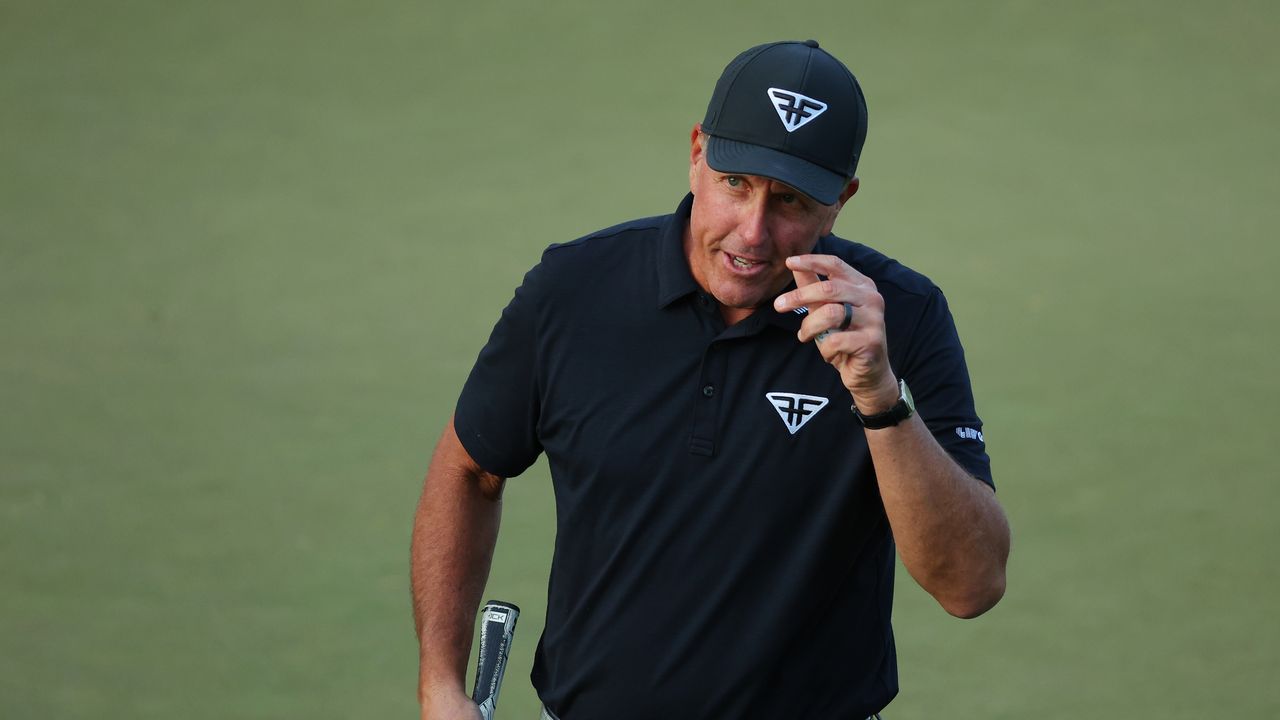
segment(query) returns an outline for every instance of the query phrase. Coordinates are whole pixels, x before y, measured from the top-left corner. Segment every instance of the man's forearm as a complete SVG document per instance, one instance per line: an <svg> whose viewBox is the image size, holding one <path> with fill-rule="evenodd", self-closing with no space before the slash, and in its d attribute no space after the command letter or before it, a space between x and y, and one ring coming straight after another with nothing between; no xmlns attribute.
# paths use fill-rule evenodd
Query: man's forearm
<svg viewBox="0 0 1280 720"><path fill-rule="evenodd" d="M437 445L415 516L411 553L411 576L415 623L420 645L419 701L425 704L431 696L465 696L465 674L470 651L475 614L485 586L498 531L502 480L477 469L457 439L451 421Z"/></svg>
<svg viewBox="0 0 1280 720"><path fill-rule="evenodd" d="M866 431L883 502L903 564L915 579L952 615L971 618L986 611L999 600L1005 590L1005 569L1010 543L1008 520L990 488L964 471L938 444L918 415L895 427Z"/></svg>

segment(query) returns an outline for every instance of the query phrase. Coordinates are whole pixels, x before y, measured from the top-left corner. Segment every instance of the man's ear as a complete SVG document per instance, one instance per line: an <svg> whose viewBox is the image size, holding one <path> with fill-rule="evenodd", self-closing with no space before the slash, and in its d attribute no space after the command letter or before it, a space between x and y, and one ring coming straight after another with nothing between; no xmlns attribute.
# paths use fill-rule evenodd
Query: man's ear
<svg viewBox="0 0 1280 720"><path fill-rule="evenodd" d="M853 177L849 181L838 197L836 203L829 207L834 208L827 222L823 227L819 236L824 236L832 232L837 218L846 203L859 189L860 183L858 177Z"/></svg>
<svg viewBox="0 0 1280 720"><path fill-rule="evenodd" d="M690 191L693 192L695 183L695 172L698 164L702 159L704 151L701 139L702 133L700 123L695 123L691 132L691 141L690 156L689 175Z"/></svg>
<svg viewBox="0 0 1280 720"><path fill-rule="evenodd" d="M842 209L844 205L858 190L860 186L859 178L855 177L851 178L845 188L841 193L837 201L838 206Z"/></svg>

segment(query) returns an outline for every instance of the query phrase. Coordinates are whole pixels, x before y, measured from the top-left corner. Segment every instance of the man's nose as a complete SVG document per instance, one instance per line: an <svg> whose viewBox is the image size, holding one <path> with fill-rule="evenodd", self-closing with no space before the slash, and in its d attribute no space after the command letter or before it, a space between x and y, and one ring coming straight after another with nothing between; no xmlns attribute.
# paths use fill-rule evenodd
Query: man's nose
<svg viewBox="0 0 1280 720"><path fill-rule="evenodd" d="M768 239L767 218L767 198L761 197L752 201L742 208L742 213L739 219L738 230L739 235L744 242L750 246L757 247L766 243Z"/></svg>

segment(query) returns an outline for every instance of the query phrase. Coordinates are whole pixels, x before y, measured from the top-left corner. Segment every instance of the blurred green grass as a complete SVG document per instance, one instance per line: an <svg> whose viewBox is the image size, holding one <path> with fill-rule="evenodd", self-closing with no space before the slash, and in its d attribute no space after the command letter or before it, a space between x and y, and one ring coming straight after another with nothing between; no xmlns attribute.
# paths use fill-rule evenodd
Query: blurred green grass
<svg viewBox="0 0 1280 720"><path fill-rule="evenodd" d="M1105 712L1127 717L1276 716L1280 634L1269 606L1279 594L1273 436L1280 295L1275 288L1280 99L1275 5L1259 2L726 3L602 5L582 3L70 3L0 1L0 717L413 717L416 656L407 591L408 526L430 450L492 321L542 247L624 219L669 211L683 192L685 145L722 65L740 49L769 39L816 37L857 71L871 102L871 128L859 192L837 229L925 271L947 290L966 344L999 486L1016 531L1008 597L992 614L968 623L949 619L902 574L896 617L904 689L890 717L1063 718ZM553 529L545 465L508 484L503 530L487 595L514 600L525 609L502 705L504 717L535 717L537 704L526 678L541 619Z"/></svg>

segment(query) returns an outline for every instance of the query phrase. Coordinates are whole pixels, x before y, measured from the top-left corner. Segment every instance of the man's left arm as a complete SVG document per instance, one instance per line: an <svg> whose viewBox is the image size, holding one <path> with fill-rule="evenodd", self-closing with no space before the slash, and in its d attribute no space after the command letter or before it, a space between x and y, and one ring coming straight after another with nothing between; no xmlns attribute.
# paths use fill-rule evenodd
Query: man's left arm
<svg viewBox="0 0 1280 720"><path fill-rule="evenodd" d="M1005 592L1005 568L1010 546L1010 529L1004 513L991 487L966 472L937 442L917 413L897 426L865 430L885 508L903 564L920 585L933 596L948 613L963 618L976 617L995 605ZM896 386L892 401L880 408L885 411L897 401Z"/></svg>
<svg viewBox="0 0 1280 720"><path fill-rule="evenodd" d="M895 426L865 431L884 505L903 564L916 581L950 613L959 617L976 617L995 605L1005 591L1005 569L1011 543L1008 521L991 487L969 474L941 447L918 414ZM843 382L863 416L887 411L899 402L899 385L888 359L883 299L872 281L833 255L807 255L788 258L798 288L777 298L774 308L782 312L804 306L810 308L798 334L802 342L814 341L825 360L839 371Z"/></svg>

